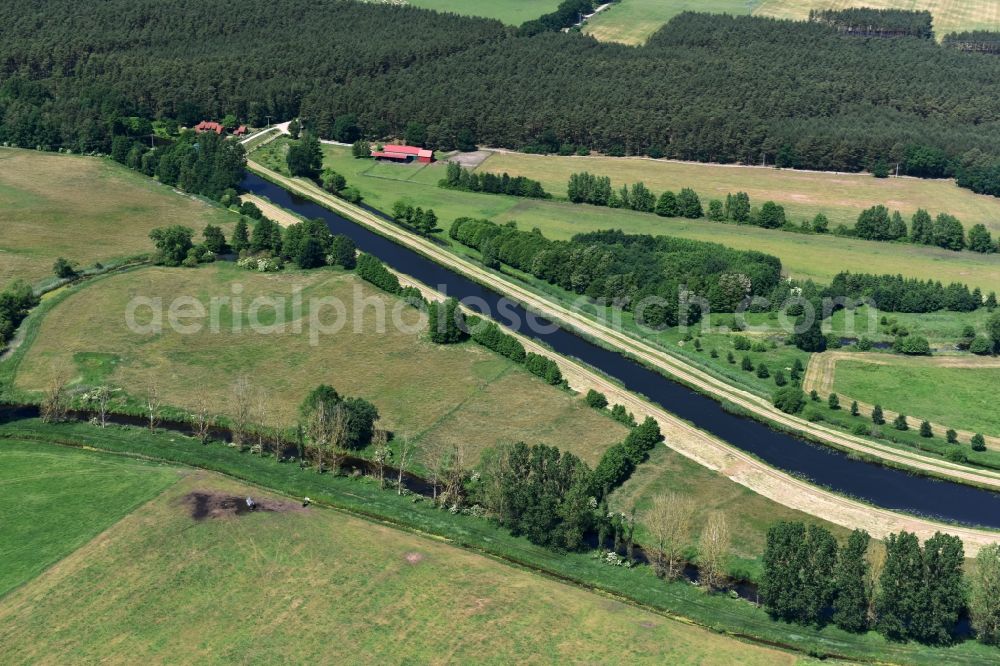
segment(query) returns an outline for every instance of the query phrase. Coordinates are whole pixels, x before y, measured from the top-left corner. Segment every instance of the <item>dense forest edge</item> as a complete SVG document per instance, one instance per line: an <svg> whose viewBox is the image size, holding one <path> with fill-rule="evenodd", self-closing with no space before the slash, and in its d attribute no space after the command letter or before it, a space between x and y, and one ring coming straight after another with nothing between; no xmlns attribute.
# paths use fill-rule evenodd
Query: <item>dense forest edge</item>
<svg viewBox="0 0 1000 666"><path fill-rule="evenodd" d="M23 0L0 7L0 142L25 147L108 153L115 135L155 141L159 122L191 126L204 119L228 117L257 127L299 116L322 137L345 141L398 137L439 150L474 144L543 152L588 149L605 153L841 171L890 170L919 177L954 177L960 185L981 193L1000 195L1000 61L986 54L964 52L923 37L921 15L905 20L907 35L889 39L846 35L828 21L794 22L765 18L687 13L677 16L640 47L600 43L575 31L547 30L534 34L493 21L383 4L336 2L320 6L294 0L277 13L264 2L224 3L208 18L194 3L108 2L93 10L57 0L39 10Z"/></svg>

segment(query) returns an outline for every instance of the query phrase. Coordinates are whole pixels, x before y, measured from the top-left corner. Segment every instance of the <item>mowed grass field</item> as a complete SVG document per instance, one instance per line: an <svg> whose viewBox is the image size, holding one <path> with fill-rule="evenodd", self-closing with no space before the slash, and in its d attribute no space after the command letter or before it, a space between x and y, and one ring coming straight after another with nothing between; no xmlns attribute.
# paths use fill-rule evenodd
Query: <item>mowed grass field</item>
<svg viewBox="0 0 1000 666"><path fill-rule="evenodd" d="M857 272L900 273L910 277L961 282L984 289L1000 291L1000 262L994 257L970 252L959 253L899 243L881 243L823 235L807 235L699 220L689 220L555 201L540 201L505 196L453 191L436 186L446 170L442 163L426 166L382 164L352 158L348 148L324 145L325 165L345 175L349 183L361 190L369 204L388 212L397 199L435 210L445 230L456 217L464 216L488 218L500 223L515 220L524 229L539 227L548 238L566 239L578 233L615 227L633 233L674 236L719 243L733 248L758 250L780 257L787 275L828 284L837 273L846 270ZM787 187L794 188L794 178L807 178L809 196L828 197L821 184L822 178L844 179L847 197L856 185L865 188L885 183L870 177L801 173L716 166L684 165L631 159L539 157L496 154L479 168L522 173L545 179L548 189L563 197L569 173L580 169L602 174L619 162L628 170L627 178L617 175L616 183L644 181L658 192L668 187L677 190L685 184L654 174L664 167L679 167L731 179L719 185L727 191L754 190L750 181L739 182L740 178L765 179L766 187L751 194L756 205L764 203L764 192L776 198ZM915 192L924 186L939 187L974 205L997 211L992 224L1000 223L1000 201L959 190L951 183L899 179ZM283 168L283 142L276 142L251 156L273 168ZM851 224L867 200L861 197ZM691 180L696 189L704 194L707 187ZM933 199L920 199L930 206Z"/></svg>
<svg viewBox="0 0 1000 666"><path fill-rule="evenodd" d="M970 30L1000 30L1000 0L750 0L753 15L807 21L810 9L838 9L854 7L892 8L910 10L926 10L932 12L935 34L939 39L949 33ZM617 4L588 21L583 31L602 41L613 41L636 45L645 43L650 36L677 14L687 11L744 15L748 14L748 2L744 0L622 0Z"/></svg>
<svg viewBox="0 0 1000 666"><path fill-rule="evenodd" d="M502 442L546 443L576 453L593 466L607 447L625 438L625 428L586 406L582 398L550 386L513 363L477 345L444 346L432 344L418 327L419 313L350 274L328 270L259 274L221 263L194 269L148 268L103 279L78 289L48 313L17 370L16 389L29 393L41 390L66 370L82 386L109 384L140 398L154 382L166 405L192 410L206 404L213 413L230 414L233 383L242 374L265 393L269 423L290 427L296 422L298 406L310 390L322 383L331 384L342 394L367 398L379 408L383 426L400 436L428 442L464 445L474 461L483 448ZM199 333L183 334L171 328L165 315L162 334L137 334L125 324L126 305L135 296L162 300L164 312L176 297L196 298L210 315L212 297L230 297L239 292L243 302L237 313L230 304L218 307L218 332L212 332L208 317ZM344 326L335 334L317 335L315 347L310 336L311 299L333 297L345 305ZM280 309L287 325L281 331L253 332L249 313L256 298L285 299ZM273 306L260 308L258 320L267 327L278 321ZM329 304L316 316L331 328L338 317ZM293 312L293 290L301 289L302 319ZM136 321L142 325L152 320L149 307L137 311ZM403 331L394 325L394 307L400 322L411 328ZM385 327L379 327L377 309L384 310Z"/></svg>
<svg viewBox="0 0 1000 666"><path fill-rule="evenodd" d="M725 13L737 15L747 13L747 0L621 0L609 8L588 20L582 31L602 41L612 41L635 45L642 44L665 23L678 14L687 11L717 13Z"/></svg>
<svg viewBox="0 0 1000 666"><path fill-rule="evenodd" d="M235 214L172 190L155 181L107 160L96 158L0 148L0 218L2 225L0 236L0 288L17 277L34 283L51 276L54 261L61 256L83 267L153 250L148 232L157 227L179 224L191 227L199 233L208 224L221 225L228 231L239 217Z"/></svg>
<svg viewBox="0 0 1000 666"><path fill-rule="evenodd" d="M879 404L888 409L957 428L994 436L1000 435L1000 418L996 406L997 389L1000 385L1000 368L986 368L981 369L934 367L917 359L897 358L881 355L879 365L862 360L837 362L834 385L836 392L870 404ZM910 423L911 428L919 427L919 423L912 417Z"/></svg>
<svg viewBox="0 0 1000 666"><path fill-rule="evenodd" d="M933 28L938 39L949 33L971 30L1000 30L1000 0L760 0L754 11L755 14L800 20L808 19L809 9L840 9L854 7L867 7L883 9L899 9L917 11L930 11L933 17Z"/></svg>
<svg viewBox="0 0 1000 666"><path fill-rule="evenodd" d="M51 445L0 439L0 524L0 597L36 576L50 566L86 543L109 526L177 481L182 475L175 469L135 460L96 455Z"/></svg>
<svg viewBox="0 0 1000 666"><path fill-rule="evenodd" d="M555 10L558 4L558 0L406 0L406 4L442 12L447 12L471 16L477 16L496 19L510 25L517 25Z"/></svg>
<svg viewBox="0 0 1000 666"><path fill-rule="evenodd" d="M316 507L194 520L186 495L196 491L240 498L251 494L259 501L282 502L255 489L206 473L192 474L27 585L0 600L0 638L6 663L130 662L271 663L535 663L556 662L727 663L768 664L795 663L793 655L742 643L437 542Z"/></svg>

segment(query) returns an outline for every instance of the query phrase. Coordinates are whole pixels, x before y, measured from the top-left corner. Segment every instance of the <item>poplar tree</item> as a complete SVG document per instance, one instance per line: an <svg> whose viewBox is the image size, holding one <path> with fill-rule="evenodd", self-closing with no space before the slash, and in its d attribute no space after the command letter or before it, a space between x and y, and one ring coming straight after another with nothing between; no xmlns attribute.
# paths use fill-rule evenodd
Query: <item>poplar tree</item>
<svg viewBox="0 0 1000 666"><path fill-rule="evenodd" d="M865 530L854 530L849 538L845 547L840 550L840 555L835 573L835 588L832 620L839 627L850 632L862 632L868 629L868 611L870 600L868 596L868 584L869 566L865 556L871 539Z"/></svg>

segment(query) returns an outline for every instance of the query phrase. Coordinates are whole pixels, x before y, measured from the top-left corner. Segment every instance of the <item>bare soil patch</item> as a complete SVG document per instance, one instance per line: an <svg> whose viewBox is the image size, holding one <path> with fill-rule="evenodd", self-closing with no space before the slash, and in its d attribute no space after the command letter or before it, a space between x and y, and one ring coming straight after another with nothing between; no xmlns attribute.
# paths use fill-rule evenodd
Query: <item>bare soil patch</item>
<svg viewBox="0 0 1000 666"><path fill-rule="evenodd" d="M457 163L465 168L474 169L480 165L494 154L493 151L483 150L468 152L459 152L449 157L447 161Z"/></svg>
<svg viewBox="0 0 1000 666"><path fill-rule="evenodd" d="M183 497L182 501L190 510L191 517L196 521L243 516L256 511L281 513L286 512L304 510L301 506L288 502L264 498L257 498L251 497L253 504L247 502L247 497L212 491L192 491Z"/></svg>

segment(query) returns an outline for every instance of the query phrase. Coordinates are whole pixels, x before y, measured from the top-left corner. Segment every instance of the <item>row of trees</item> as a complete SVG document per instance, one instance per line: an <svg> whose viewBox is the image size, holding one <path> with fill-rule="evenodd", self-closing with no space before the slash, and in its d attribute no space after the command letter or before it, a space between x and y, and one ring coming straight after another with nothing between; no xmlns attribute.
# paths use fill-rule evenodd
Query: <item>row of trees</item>
<svg viewBox="0 0 1000 666"><path fill-rule="evenodd" d="M539 181L522 176L511 177L506 171L501 175L488 172L474 172L464 168L454 162L448 162L446 177L438 183L442 187L477 192L543 199L552 197L544 189Z"/></svg>
<svg viewBox="0 0 1000 666"><path fill-rule="evenodd" d="M643 321L652 326L676 326L681 316L690 323L699 319L701 313L694 305L682 307L681 294L689 292L707 298L718 311L730 311L748 295L768 296L779 285L781 265L778 259L758 252L733 250L719 245L660 236L629 235L619 231L594 232L575 236L569 241L550 241L537 230L526 232L509 223L501 227L489 221L462 217L455 220L448 231L451 238L480 251L485 264L495 266L503 262L568 290L629 309L651 295L658 299L648 299L642 313Z"/></svg>
<svg viewBox="0 0 1000 666"><path fill-rule="evenodd" d="M881 310L887 312L900 312L923 313L945 310L961 312L971 312L984 306L984 299L980 288L970 290L966 284L954 283L944 286L940 281L911 279L898 275L881 275L843 272L836 275L830 285L824 290L823 295L832 298L868 299ZM992 293L992 301L996 303L996 296Z"/></svg>
<svg viewBox="0 0 1000 666"><path fill-rule="evenodd" d="M842 547L828 530L820 526L784 521L769 528L763 560L763 573L759 590L765 606L774 618L803 624L822 625L829 621L848 631L863 632L873 628L893 640L911 639L933 644L951 643L960 615L966 606L967 588L963 573L964 551L960 538L938 532L922 545L913 533L890 534L883 544L871 541L869 533L856 529ZM973 620L983 642L996 643L1000 626L1000 597L995 595L998 583L1000 547L995 545L982 549L971 577Z"/></svg>
<svg viewBox="0 0 1000 666"><path fill-rule="evenodd" d="M809 10L809 21L835 26L839 31L854 35L885 37L894 37L907 36L925 39L932 39L934 35L932 27L932 14L928 11L911 11L895 9L879 9L864 7L835 10Z"/></svg>
<svg viewBox="0 0 1000 666"><path fill-rule="evenodd" d="M956 251L967 248L973 251L983 253L994 253L998 249L988 229L982 224L976 224L967 232L960 221L952 215L940 212L934 220L926 210L918 209L912 217L909 229L899 212L895 211L890 215L889 211L884 205L878 205L865 210L860 214L854 232L859 238L881 241L907 240L915 244L932 245Z"/></svg>
<svg viewBox="0 0 1000 666"><path fill-rule="evenodd" d="M424 210L420 207L415 207L401 200L394 203L392 213L394 219L414 229L419 235L427 237L439 230L438 226L438 218L435 212L431 209Z"/></svg>

